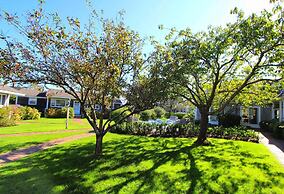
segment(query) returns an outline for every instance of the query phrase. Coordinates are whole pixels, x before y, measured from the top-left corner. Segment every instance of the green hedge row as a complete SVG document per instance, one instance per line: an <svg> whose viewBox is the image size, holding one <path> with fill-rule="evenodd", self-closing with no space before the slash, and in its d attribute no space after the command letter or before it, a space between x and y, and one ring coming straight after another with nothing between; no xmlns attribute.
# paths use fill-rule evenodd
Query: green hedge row
<svg viewBox="0 0 284 194"><path fill-rule="evenodd" d="M125 122L115 126L110 131L114 133L125 134L139 135L148 136L171 137L196 137L199 133L199 127L191 123L189 124L164 125L156 125L140 122L135 122L131 123L129 122ZM232 127L228 128L220 127L213 127L208 129L208 137L230 139L246 141L257 142L259 141L258 133L252 130L246 128L242 126Z"/></svg>
<svg viewBox="0 0 284 194"><path fill-rule="evenodd" d="M229 127L240 126L241 117L237 115L231 114L222 114L224 115L219 115L218 117L219 125L223 126L224 127Z"/></svg>

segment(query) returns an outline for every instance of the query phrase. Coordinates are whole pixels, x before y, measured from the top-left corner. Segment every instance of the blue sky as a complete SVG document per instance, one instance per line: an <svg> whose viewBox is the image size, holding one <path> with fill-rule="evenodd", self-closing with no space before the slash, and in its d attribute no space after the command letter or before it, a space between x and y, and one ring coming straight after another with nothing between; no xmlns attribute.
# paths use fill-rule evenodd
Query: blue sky
<svg viewBox="0 0 284 194"><path fill-rule="evenodd" d="M143 37L150 36L154 36L160 41L164 35L158 28L158 25L163 24L164 26L169 28L174 27L181 29L189 27L195 32L203 30L206 30L208 25L223 25L228 22L233 20L235 18L228 12L235 7L238 7L242 9L248 14L259 11L270 6L269 0L138 0L94 0L93 3L97 10L104 10L104 16L112 18L116 16L118 11L123 9L126 12L125 17L126 24L134 30L138 31ZM59 12L61 16L71 16L78 17L82 21L86 21L88 18L88 11L85 0L46 0L45 8L49 11L54 12L54 11ZM35 8L37 4L37 0L0 0L0 9L21 15L27 11ZM0 21L0 32L12 35L13 31L6 25Z"/></svg>

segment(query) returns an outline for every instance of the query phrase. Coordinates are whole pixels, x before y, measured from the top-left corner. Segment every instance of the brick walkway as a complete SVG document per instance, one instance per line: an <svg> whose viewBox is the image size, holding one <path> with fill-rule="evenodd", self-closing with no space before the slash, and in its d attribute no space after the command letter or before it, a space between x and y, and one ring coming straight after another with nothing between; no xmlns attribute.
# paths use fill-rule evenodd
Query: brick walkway
<svg viewBox="0 0 284 194"><path fill-rule="evenodd" d="M2 154L0 154L0 166L9 162L12 162L18 160L31 154L37 152L41 150L47 149L55 146L61 144L72 141L87 137L89 137L95 135L95 133L83 133L85 134L81 134L63 138L58 139L49 141L44 143L26 148L17 150L10 152Z"/></svg>
<svg viewBox="0 0 284 194"><path fill-rule="evenodd" d="M273 137L272 137L271 133L263 132L261 132L260 135L260 143L264 144L276 157L283 166L284 166L284 140L277 139Z"/></svg>

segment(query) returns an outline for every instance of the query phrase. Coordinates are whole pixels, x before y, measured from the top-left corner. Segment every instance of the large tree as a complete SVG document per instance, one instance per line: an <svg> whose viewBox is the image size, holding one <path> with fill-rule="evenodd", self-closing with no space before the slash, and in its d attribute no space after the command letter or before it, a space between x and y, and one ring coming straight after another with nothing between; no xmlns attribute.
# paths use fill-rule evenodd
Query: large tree
<svg viewBox="0 0 284 194"><path fill-rule="evenodd" d="M89 22L83 26L78 19L69 17L64 22L57 13L49 14L45 14L41 4L39 8L27 14L26 18L18 18L16 15L4 12L2 16L9 24L17 29L19 33L18 37L19 41L12 35L2 35L1 38L6 43L6 47L1 49L1 71L6 79L14 82L50 84L63 89L81 103L81 109L96 134L96 147L95 151L96 155L102 155L102 143L104 135L114 126L133 114L145 109L152 108L160 96L159 90L154 77L145 73L140 75L147 62L142 53L143 40L140 38L139 34L125 26L122 19L116 22L98 16L96 12L92 12ZM105 122L104 115L107 111L114 111L111 106L113 101L120 97L126 98L127 102L124 106L117 109L122 109L117 117L110 116ZM102 109L100 114L95 111L96 104L101 105Z"/></svg>
<svg viewBox="0 0 284 194"><path fill-rule="evenodd" d="M190 102L198 108L201 114L200 131L196 144L203 144L206 139L206 134L208 127L208 115L217 114L222 112L224 108L234 101L240 101L240 96L256 95L259 94L263 96L261 99L256 97L254 100L262 100L269 97L269 93L259 92L262 88L271 91L270 82L278 81L281 79L280 72L283 71L284 51L283 8L279 6L274 8L273 12L263 11L260 15L253 14L248 17L244 17L244 13L236 9L232 11L238 15L236 22L227 24L225 27L209 27L206 32L192 33L190 29L182 30L177 32L173 29L170 34L166 37L166 44L162 45L156 42L156 61L151 71L160 72L161 83L163 80L170 88L172 93L182 97Z"/></svg>

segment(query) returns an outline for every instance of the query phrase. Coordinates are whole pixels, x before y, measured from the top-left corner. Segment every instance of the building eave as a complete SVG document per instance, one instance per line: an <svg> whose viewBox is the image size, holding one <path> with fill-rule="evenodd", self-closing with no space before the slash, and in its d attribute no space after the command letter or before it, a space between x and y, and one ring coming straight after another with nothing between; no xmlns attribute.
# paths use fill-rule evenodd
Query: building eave
<svg viewBox="0 0 284 194"><path fill-rule="evenodd" d="M0 90L0 93L8 94L20 96L25 96L25 94L14 92L4 90Z"/></svg>

